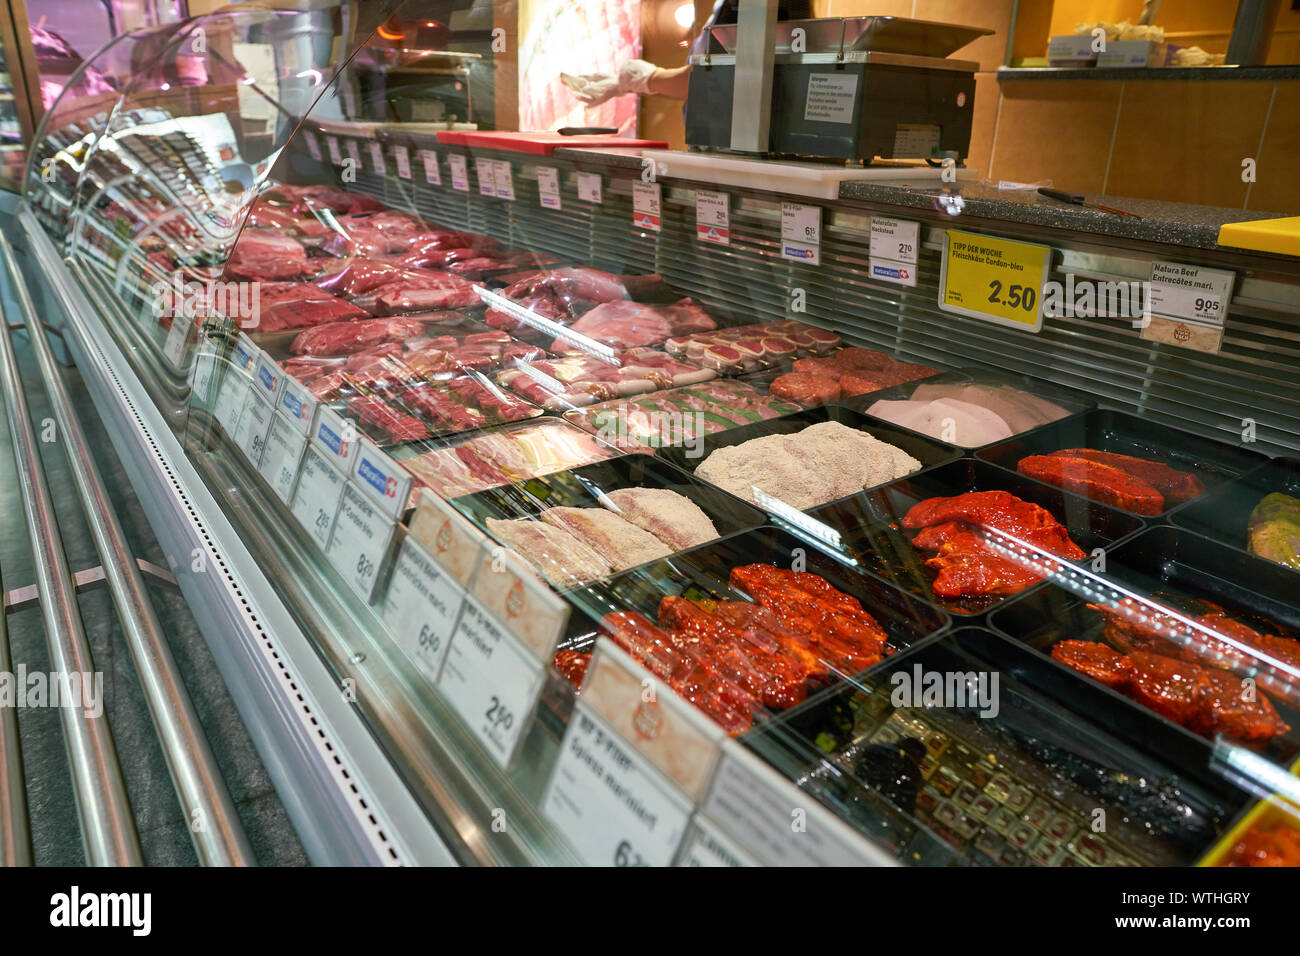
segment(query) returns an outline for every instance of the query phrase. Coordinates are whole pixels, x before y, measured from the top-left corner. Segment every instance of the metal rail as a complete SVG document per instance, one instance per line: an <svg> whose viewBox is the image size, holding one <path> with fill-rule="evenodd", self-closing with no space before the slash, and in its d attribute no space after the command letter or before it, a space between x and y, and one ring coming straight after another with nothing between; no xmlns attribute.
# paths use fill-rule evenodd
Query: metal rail
<svg viewBox="0 0 1300 956"><path fill-rule="evenodd" d="M0 866L31 866L33 861L19 733L16 707L0 705ZM0 612L0 673L13 674L14 670L10 653L5 615Z"/></svg>
<svg viewBox="0 0 1300 956"><path fill-rule="evenodd" d="M0 380L34 561L44 628L53 671L64 679L78 674L83 686L94 675L94 664L85 632L28 409L4 310L0 303ZM65 702L59 708L87 863L97 866L143 865L143 858L108 721L105 715L91 716L79 702Z"/></svg>
<svg viewBox="0 0 1300 956"><path fill-rule="evenodd" d="M0 248L23 316L71 469L122 627L198 856L203 865L254 865L254 856L149 597L145 582L114 510L70 400L9 241L0 234Z"/></svg>

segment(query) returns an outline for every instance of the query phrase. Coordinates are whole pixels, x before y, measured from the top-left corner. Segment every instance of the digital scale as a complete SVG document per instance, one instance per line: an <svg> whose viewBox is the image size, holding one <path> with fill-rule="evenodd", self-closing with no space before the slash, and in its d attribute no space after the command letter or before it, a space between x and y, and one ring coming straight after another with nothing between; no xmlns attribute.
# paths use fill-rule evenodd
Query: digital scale
<svg viewBox="0 0 1300 956"><path fill-rule="evenodd" d="M977 62L949 58L949 54L992 30L894 17L827 18L766 23L771 42L740 31L763 32L763 20L746 20L744 5L740 24L712 27L710 52L692 55L685 123L685 142L692 148L833 159L869 164L873 159L964 159L970 146ZM764 83L764 72L771 76L767 122L740 114L763 107L753 88Z"/></svg>

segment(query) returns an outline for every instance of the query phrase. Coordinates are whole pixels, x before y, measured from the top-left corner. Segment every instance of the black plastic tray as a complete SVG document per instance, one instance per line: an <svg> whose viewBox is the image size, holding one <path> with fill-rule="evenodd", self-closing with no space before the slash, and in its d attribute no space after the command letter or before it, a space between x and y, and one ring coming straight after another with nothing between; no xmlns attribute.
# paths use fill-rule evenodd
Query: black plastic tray
<svg viewBox="0 0 1300 956"><path fill-rule="evenodd" d="M1232 617L1248 625L1300 636L1300 610L1294 603L1295 590L1293 573L1269 561L1246 555L1198 535L1170 527L1151 528L1107 552L1105 578L1128 591L1151 596L1169 606L1177 607L1181 598L1202 599L1218 604ZM1101 640L1102 616L1087 607L1088 599L1051 582L995 611L989 620L991 628L1022 641L1047 656L1055 643L1065 639ZM1300 754L1300 711L1267 690L1262 690L1292 731L1253 749L1284 766ZM1129 706L1187 736L1202 739L1190 731L1063 665L1057 665L1064 676L1126 702Z"/></svg>
<svg viewBox="0 0 1300 956"><path fill-rule="evenodd" d="M923 469L960 458L963 453L957 448L856 412L842 405L830 405L810 409L704 436L697 452L680 445L656 449L656 456L691 474L715 450L768 435L797 433L814 424L831 421L862 430L880 440L896 446L920 462Z"/></svg>
<svg viewBox="0 0 1300 956"><path fill-rule="evenodd" d="M488 519L533 518L548 507L601 507L598 494L618 489L642 487L670 489L691 500L710 517L721 538L766 524L766 514L748 503L649 455L640 454L611 459L490 489L451 500L452 504L486 533Z"/></svg>
<svg viewBox="0 0 1300 956"><path fill-rule="evenodd" d="M1060 521L1076 544L1088 554L1096 548L1106 548L1144 528L1142 519L977 460L965 459L930 469L809 512L809 517L840 533L841 549L863 568L945 609L954 615L967 616L981 614L1016 595L961 599L942 598L933 594L931 586L937 574L923 563L931 554L914 549L909 542L916 532L901 529L901 519L914 504L929 497L949 497L973 491L1004 490L1047 509Z"/></svg>
<svg viewBox="0 0 1300 956"><path fill-rule="evenodd" d="M1088 448L1156 460L1194 474L1204 482L1208 492L1225 482L1266 462L1267 457L1259 453L1152 423L1139 417L1108 409L1096 409L1055 422L981 449L976 456L1014 471L1022 458L1031 455L1042 455L1069 448ZM1178 503L1165 507L1162 514L1182 506Z"/></svg>
<svg viewBox="0 0 1300 956"><path fill-rule="evenodd" d="M953 370L877 391L842 399L840 404L865 414L867 409L878 400L909 400L916 388L923 385L965 384L1005 385L1020 389L1057 404L1071 416L1095 408L1096 402L1083 393L1036 378L997 370L964 368ZM987 446L958 446L965 451ZM910 434L921 434L911 430L906 429Z"/></svg>
<svg viewBox="0 0 1300 956"><path fill-rule="evenodd" d="M1243 551L1248 551L1248 526L1251 513L1266 495L1276 492L1300 498L1300 458L1283 457L1268 461L1247 473L1207 491L1204 495L1179 507L1169 515L1170 522L1176 526L1201 534ZM1278 567L1287 567L1268 561Z"/></svg>

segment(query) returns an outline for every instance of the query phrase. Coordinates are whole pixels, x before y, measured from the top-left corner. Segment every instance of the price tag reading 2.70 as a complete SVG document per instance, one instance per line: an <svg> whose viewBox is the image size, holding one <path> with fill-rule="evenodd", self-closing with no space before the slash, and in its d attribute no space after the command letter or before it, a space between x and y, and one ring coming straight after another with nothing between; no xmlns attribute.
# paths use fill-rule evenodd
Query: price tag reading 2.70
<svg viewBox="0 0 1300 956"><path fill-rule="evenodd" d="M947 230L938 304L943 310L1027 331L1039 332L1043 326L1042 289L1048 278L1052 249L1047 246L952 230Z"/></svg>

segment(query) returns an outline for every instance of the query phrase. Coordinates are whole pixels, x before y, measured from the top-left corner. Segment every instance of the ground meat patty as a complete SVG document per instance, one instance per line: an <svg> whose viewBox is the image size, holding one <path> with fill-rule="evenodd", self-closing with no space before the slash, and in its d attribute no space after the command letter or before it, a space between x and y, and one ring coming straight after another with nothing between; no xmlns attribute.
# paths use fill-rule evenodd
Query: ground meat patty
<svg viewBox="0 0 1300 956"><path fill-rule="evenodd" d="M793 364L793 370L797 373L806 373L836 378L843 372L843 368L837 364L834 358L825 357L798 358Z"/></svg>
<svg viewBox="0 0 1300 956"><path fill-rule="evenodd" d="M840 376L839 383L842 395L845 398L874 392L893 384L878 373L868 371L846 373Z"/></svg>
<svg viewBox="0 0 1300 956"><path fill-rule="evenodd" d="M769 388L772 394L807 406L829 404L838 400L841 395L840 386L833 377L803 372L794 372L782 375L773 380Z"/></svg>

